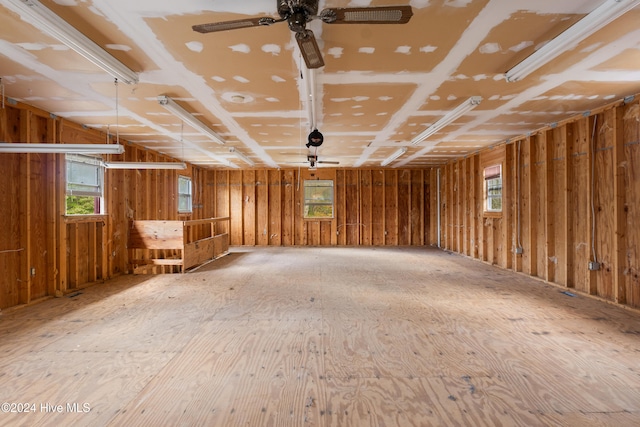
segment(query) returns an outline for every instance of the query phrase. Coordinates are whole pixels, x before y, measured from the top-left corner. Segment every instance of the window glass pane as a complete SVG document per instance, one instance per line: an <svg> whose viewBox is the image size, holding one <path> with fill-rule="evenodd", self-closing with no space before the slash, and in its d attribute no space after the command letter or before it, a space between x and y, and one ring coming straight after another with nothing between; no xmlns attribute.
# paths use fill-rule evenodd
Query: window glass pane
<svg viewBox="0 0 640 427"><path fill-rule="evenodd" d="M67 195L102 197L102 186L101 179L103 171L99 161L92 157L75 155L68 155L66 163L67 168L66 180L67 178Z"/></svg>
<svg viewBox="0 0 640 427"><path fill-rule="evenodd" d="M333 205L305 205L304 218L333 218Z"/></svg>
<svg viewBox="0 0 640 427"><path fill-rule="evenodd" d="M100 198L96 197L82 196L66 196L65 206L67 215L87 215L100 214Z"/></svg>
<svg viewBox="0 0 640 427"><path fill-rule="evenodd" d="M191 194L191 181L187 178L183 177L179 177L179 190L178 190L180 194Z"/></svg>
<svg viewBox="0 0 640 427"><path fill-rule="evenodd" d="M188 213L192 212L192 185L191 178L183 176L178 176L178 212L183 213Z"/></svg>
<svg viewBox="0 0 640 427"><path fill-rule="evenodd" d="M501 165L493 165L484 169L485 185L485 212L502 212L502 188Z"/></svg>
<svg viewBox="0 0 640 427"><path fill-rule="evenodd" d="M189 198L190 197L181 195L178 200L179 204L178 205L178 209L180 212L184 212L189 211Z"/></svg>

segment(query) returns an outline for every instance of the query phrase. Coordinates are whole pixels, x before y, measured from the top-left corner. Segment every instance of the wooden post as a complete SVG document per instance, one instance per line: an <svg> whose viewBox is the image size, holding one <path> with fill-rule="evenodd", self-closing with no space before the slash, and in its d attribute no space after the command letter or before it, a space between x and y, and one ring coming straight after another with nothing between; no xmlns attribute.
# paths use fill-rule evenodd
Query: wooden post
<svg viewBox="0 0 640 427"><path fill-rule="evenodd" d="M526 272L530 275L537 275L537 247L536 225L534 211L533 185L535 173L535 160L533 143L534 138L530 136L526 138L526 148L527 146L525 161L526 174L523 187L523 194L526 198L526 204L523 210L527 226L525 232L523 233L526 237L527 247L525 250L526 268Z"/></svg>
<svg viewBox="0 0 640 427"><path fill-rule="evenodd" d="M613 275L613 284L614 300L620 304L626 304L627 300L624 274L626 261L625 255L627 227L625 211L626 202L625 193L625 171L624 134L624 106L618 106L613 111L613 175L614 225L614 229L615 233L613 238L614 248L613 246L612 263L614 268Z"/></svg>
<svg viewBox="0 0 640 427"><path fill-rule="evenodd" d="M25 190L24 196L21 201L21 216L23 219L23 224L20 228L25 232L20 236L21 242L21 247L25 248L25 254L21 271L20 303L27 304L31 301L32 279L30 271L32 259L31 238L32 234L31 219L31 154L21 154L20 165L20 181L23 185ZM21 127L20 131L24 141L31 141L31 133L30 124L32 116L31 112L27 110L21 110Z"/></svg>
<svg viewBox="0 0 640 427"><path fill-rule="evenodd" d="M468 218L470 223L469 242L470 247L469 252L470 256L477 259L480 257L480 252L479 243L481 239L479 231L482 224L482 213L481 199L479 196L479 183L483 180L479 178L479 154L474 154L470 159L469 173L470 179L470 196L470 210Z"/></svg>
<svg viewBox="0 0 640 427"><path fill-rule="evenodd" d="M564 148L565 168L563 177L564 193L564 203L562 215L565 221L565 225L564 244L563 248L565 256L565 283L568 288L574 288L575 284L573 272L574 266L575 251L572 247L574 240L574 222L572 218L575 212L575 208L572 195L573 188L570 176L574 176L572 153L575 138L574 131L574 123L565 125L563 135L565 144Z"/></svg>
<svg viewBox="0 0 640 427"><path fill-rule="evenodd" d="M544 237L545 241L543 253L544 264L544 279L551 282L555 281L555 267L557 260L557 256L555 252L555 235L554 212L556 205L554 198L554 186L559 184L554 182L554 164L553 157L555 140L554 134L550 129L540 134L545 136L540 140L544 147L544 161L542 181L545 183L544 188L544 214L543 223Z"/></svg>
<svg viewBox="0 0 640 427"><path fill-rule="evenodd" d="M425 179L424 177L425 173L424 169L419 171L420 176L419 181L420 185L418 193L419 200L420 216L420 232L419 245L426 245L425 237L426 227L427 226L426 222L427 218L425 214L425 205L430 202L427 199L427 195L424 184ZM431 169L426 172L430 174Z"/></svg>
<svg viewBox="0 0 640 427"><path fill-rule="evenodd" d="M513 223L514 214L513 191L515 187L514 182L515 173L514 172L514 146L511 144L505 146L505 152L504 165L502 173L502 194L503 218L501 238L502 252L501 267L511 270L514 256L515 238Z"/></svg>
<svg viewBox="0 0 640 427"><path fill-rule="evenodd" d="M592 204L595 204L595 196L592 185L593 175L593 171L595 159L594 153L595 149L595 141L593 137L592 127L593 127L597 116L592 116L583 122L586 127L585 132L588 143L587 144L587 160L588 167L587 176L587 200L590 204L587 210L587 240L589 247L589 260L593 261L592 245L595 240L593 223L596 219L591 208ZM587 278L588 283L587 284L588 293L592 295L597 295L597 271L589 271ZM587 268L586 264L583 268Z"/></svg>

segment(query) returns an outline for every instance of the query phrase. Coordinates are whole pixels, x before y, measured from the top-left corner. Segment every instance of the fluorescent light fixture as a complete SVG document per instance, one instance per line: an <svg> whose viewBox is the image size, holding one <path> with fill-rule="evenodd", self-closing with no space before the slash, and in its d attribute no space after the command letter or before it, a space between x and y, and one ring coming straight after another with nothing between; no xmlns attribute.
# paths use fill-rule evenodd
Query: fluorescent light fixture
<svg viewBox="0 0 640 427"><path fill-rule="evenodd" d="M387 158L381 162L381 166L386 166L388 165L401 156L405 153L407 152L407 147L402 147Z"/></svg>
<svg viewBox="0 0 640 427"><path fill-rule="evenodd" d="M31 23L38 29L43 31L67 46L108 73L119 81L129 84L134 84L138 82L138 75L94 42L65 21L37 0L6 0L5 2L26 21Z"/></svg>
<svg viewBox="0 0 640 427"><path fill-rule="evenodd" d="M193 115L175 102L175 101L167 96L158 96L158 102L167 110L200 133L210 138L215 142L224 146L225 142L221 137Z"/></svg>
<svg viewBox="0 0 640 427"><path fill-rule="evenodd" d="M478 106L482 102L482 97L478 96L473 96L453 110L449 112L436 122L412 140L410 144L417 144L431 136L446 126L452 123L472 109Z"/></svg>
<svg viewBox="0 0 640 427"><path fill-rule="evenodd" d="M65 154L69 153L88 154L122 154L125 150L123 145L117 144L65 144L43 143L0 143L0 153L61 153Z"/></svg>
<svg viewBox="0 0 640 427"><path fill-rule="evenodd" d="M104 162L105 168L110 169L150 169L183 170L187 168L186 163L182 162Z"/></svg>
<svg viewBox="0 0 640 427"><path fill-rule="evenodd" d="M229 152L233 153L234 155L246 163L253 167L255 164L253 161L244 154L233 147L229 147Z"/></svg>
<svg viewBox="0 0 640 427"><path fill-rule="evenodd" d="M317 128L317 111L318 111L316 79L316 74L315 70L306 67L302 67L303 85L305 100L303 100L306 107L309 124L309 129L312 130Z"/></svg>
<svg viewBox="0 0 640 427"><path fill-rule="evenodd" d="M510 70L505 73L505 77L508 82L518 81L524 78L532 72L556 57L561 53L572 48L582 40L622 15L640 3L640 0L607 0L575 24L543 46Z"/></svg>

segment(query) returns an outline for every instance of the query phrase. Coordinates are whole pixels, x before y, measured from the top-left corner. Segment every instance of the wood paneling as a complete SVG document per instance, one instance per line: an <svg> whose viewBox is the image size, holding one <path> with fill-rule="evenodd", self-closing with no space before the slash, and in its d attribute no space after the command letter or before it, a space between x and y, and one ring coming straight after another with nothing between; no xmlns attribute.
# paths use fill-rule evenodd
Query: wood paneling
<svg viewBox="0 0 640 427"><path fill-rule="evenodd" d="M617 169L618 174L623 173L623 181L617 180L618 186L622 185L623 188L618 188L618 197L623 197L623 204L621 218L626 227L625 244L619 257L617 267L620 272L627 304L634 307L640 307L640 232L637 232L640 228L640 178L640 104L635 103L624 107L619 115L623 120L622 139L623 149L622 153L618 154Z"/></svg>
<svg viewBox="0 0 640 427"><path fill-rule="evenodd" d="M632 307L640 307L637 248L640 242L639 189L640 104L635 100L628 104L618 102L594 112L545 129L504 146L498 159L493 148L474 156L483 165L496 161L503 161L503 215L466 216L460 213L473 206L480 210L481 186L472 187L466 182L482 180L482 172L469 166L475 162L468 158L443 167L443 216L444 248L469 255L467 248L477 247L478 251L470 256L487 262L535 276L562 286ZM599 262L599 269L589 269L589 263ZM462 226L470 228L468 233L456 231ZM515 250L521 244L523 254L516 254ZM466 176L460 180L460 171Z"/></svg>
<svg viewBox="0 0 640 427"><path fill-rule="evenodd" d="M6 178L0 186L0 226L12 232L4 233L0 239L0 264L3 274L0 278L0 309L31 302L43 297L63 294L126 272L128 259L126 247L128 219L177 219L177 171L109 170L105 172L106 215L83 217L65 217L65 179L66 167L64 155L33 154L0 154L0 169ZM55 116L19 103L10 102L0 112L0 140L8 142L89 143L104 143L107 138L103 133L66 121ZM126 154L111 156L111 160L148 161L166 161L171 159L126 143ZM202 201L196 201L193 214L180 217L187 220L213 214L201 212ZM193 169L179 172L191 177ZM195 189L203 187L196 181Z"/></svg>
<svg viewBox="0 0 640 427"><path fill-rule="evenodd" d="M614 220L616 212L614 177L617 168L613 165L614 151L613 130L615 126L615 108L594 116L594 131L592 135L593 159L594 163L593 174L594 202L593 206L595 217L595 255L600 263L600 268L596 273L596 285L595 294L610 300L614 298L613 283L613 259L615 255L614 246L615 231L614 226Z"/></svg>
<svg viewBox="0 0 640 427"><path fill-rule="evenodd" d="M3 180L0 186L0 228L3 232L0 241L0 269L3 273L0 277L0 309L21 304L20 295L21 283L25 282L24 269L19 267L26 259L23 235L26 231L22 220L20 207L21 195L26 192L26 183L18 179L14 179L11 186ZM20 177L21 158L25 159L27 155L15 154L0 154L0 162L4 176L13 177Z"/></svg>
<svg viewBox="0 0 640 427"><path fill-rule="evenodd" d="M575 289L589 293L589 271L585 268L591 256L590 225L591 212L590 201L591 188L590 181L590 157L588 125L587 119L568 124L570 130L569 134L573 136L569 151L570 157L569 178L571 185L568 203L572 213L568 219L568 227L570 231L569 255L571 259L568 283L572 283Z"/></svg>
<svg viewBox="0 0 640 427"><path fill-rule="evenodd" d="M297 170L247 170L222 173L218 171L210 172L208 182L216 181L216 193L212 198L218 201L218 207L226 200L231 200L232 224L231 245L265 246L274 245L330 246L337 245L355 246L384 245L394 246L422 245L431 240L428 234L432 228L429 205L430 201L427 180L436 171L331 169L324 168L317 171ZM325 220L305 220L302 215L302 190L306 179L334 179L334 218ZM229 182L219 176L230 176Z"/></svg>
<svg viewBox="0 0 640 427"><path fill-rule="evenodd" d="M397 172L397 184L396 188L397 194L397 206L396 210L397 224L397 244L403 246L407 246L411 244L411 228L412 230L411 212L413 208L411 203L412 199L411 188L411 170L402 170Z"/></svg>
<svg viewBox="0 0 640 427"><path fill-rule="evenodd" d="M265 243L269 245L274 245L278 246L282 244L282 209L282 194L283 190L282 185L282 178L279 170L268 170L268 176L269 182L267 210L269 215L268 239Z"/></svg>
<svg viewBox="0 0 640 427"><path fill-rule="evenodd" d="M213 170L190 167L185 171L131 170L107 170L105 181L106 214L81 218L64 217L65 163L62 155L0 154L0 165L6 178L0 186L0 226L6 231L0 240L0 309L30 302L42 297L58 295L128 272L127 238L130 220L189 220L230 215L231 223L216 225L216 233L229 233L230 245L267 246L417 246L441 244L444 248L631 307L640 307L640 217L638 180L640 163L640 108L637 100L603 107L589 116L582 116L435 169L282 169ZM0 136L3 141L104 142L106 135L21 104L9 103L0 113ZM305 179L333 179L335 184L335 217L327 220L305 220L302 216L302 187ZM483 214L483 167L498 160L503 166L503 215ZM193 213L177 214L177 181L179 174L193 178ZM126 153L110 160L167 161L166 156L126 144ZM154 256L170 258L172 249L158 249ZM601 269L589 271L588 264L597 259ZM190 233L199 236L204 231L196 226ZM515 253L520 244L524 253Z"/></svg>
<svg viewBox="0 0 640 427"><path fill-rule="evenodd" d="M345 203L344 207L346 214L343 221L338 224L346 233L347 238L346 245L357 245L361 244L361 239L366 229L372 230L372 222L375 218L381 221L380 212L378 212L378 219L374 213L374 209L366 215L366 219L362 215L363 211L361 210L360 197L361 191L366 189L362 186L358 176L358 171L352 170L345 170L344 173L345 178L344 183L344 189ZM371 206L373 202L370 200L365 203Z"/></svg>

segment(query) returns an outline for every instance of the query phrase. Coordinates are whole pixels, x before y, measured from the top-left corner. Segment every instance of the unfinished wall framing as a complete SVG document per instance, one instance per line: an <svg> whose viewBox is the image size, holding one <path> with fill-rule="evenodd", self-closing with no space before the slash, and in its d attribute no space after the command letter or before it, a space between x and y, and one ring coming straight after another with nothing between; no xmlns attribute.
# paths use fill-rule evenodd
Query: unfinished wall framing
<svg viewBox="0 0 640 427"><path fill-rule="evenodd" d="M230 216L230 245L280 246L279 245L339 246L430 245L435 244L436 238L434 213L431 208L435 195L435 170L421 170L319 169L313 172L303 168L282 170L233 170L205 171L207 187L213 188L213 216ZM302 208L302 195L303 181L312 179L326 179L334 181L335 199L335 217L331 219L315 220L303 219Z"/></svg>
<svg viewBox="0 0 640 427"><path fill-rule="evenodd" d="M105 172L105 187L106 215L76 216L65 216L65 157L61 154L4 154L0 155L0 171L5 179L0 187L0 227L6 231L0 241L0 309L34 302L42 298L72 292L83 287L127 272L127 228L130 219L200 219L203 209L195 201L193 214L179 216L177 212L177 173L192 176L196 186L199 175L190 168L184 171L166 170L109 170ZM9 100L0 111L0 141L7 142L94 143L116 142L102 133L68 121L26 105ZM170 161L168 157L126 143L126 153L106 160L139 161Z"/></svg>
<svg viewBox="0 0 640 427"><path fill-rule="evenodd" d="M445 167L442 187L443 247L504 268L532 275L568 288L634 308L640 308L640 151L640 105L636 97L633 101L616 103L503 145L450 164ZM486 164L485 158L500 156L503 167L503 210L500 216L485 215L482 209L482 165Z"/></svg>
<svg viewBox="0 0 640 427"><path fill-rule="evenodd" d="M412 246L435 245L440 240L443 248L505 268L535 276L571 289L634 308L640 308L640 108L638 100L612 105L479 153L438 169L282 169L211 170L191 166L186 170L108 170L106 177L106 216L64 217L65 156L50 154L0 154L0 168L5 179L0 187L0 226L4 231L0 244L0 309L31 303L45 297L67 293L129 271L127 239L130 220L192 220L230 216L230 222L218 225L215 233L228 233L231 245L274 246ZM104 134L19 103L9 102L0 111L0 141L63 143L114 141ZM303 220L301 186L304 179L332 179L335 186L335 218L325 220ZM503 167L503 209L501 215L483 213L483 168L498 161ZM187 216L177 214L177 181L179 175L191 176L193 186L193 212ZM169 157L125 143L127 152L110 160L139 161L170 161ZM589 264L597 261L599 268L590 270ZM160 252L159 259L173 255ZM196 226L193 239L200 239Z"/></svg>

